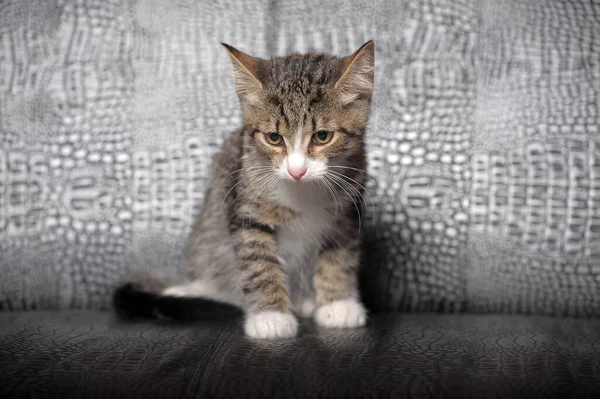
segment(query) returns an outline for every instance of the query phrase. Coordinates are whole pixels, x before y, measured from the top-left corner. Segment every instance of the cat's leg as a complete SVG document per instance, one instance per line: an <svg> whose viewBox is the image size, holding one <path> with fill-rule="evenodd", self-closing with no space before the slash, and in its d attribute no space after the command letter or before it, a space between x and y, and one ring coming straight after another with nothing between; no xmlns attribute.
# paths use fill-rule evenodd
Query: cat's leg
<svg viewBox="0 0 600 399"><path fill-rule="evenodd" d="M162 291L162 295L166 296L181 297L206 298L231 304L240 307L243 305L243 299L235 293L224 290L215 283L209 280L198 279L187 283L168 287Z"/></svg>
<svg viewBox="0 0 600 399"><path fill-rule="evenodd" d="M300 317L307 318L312 317L313 314L316 307L315 299L311 298L303 298L300 303L299 310L298 312Z"/></svg>
<svg viewBox="0 0 600 399"><path fill-rule="evenodd" d="M309 257L303 252L301 256L295 256L288 251L291 245L297 245L297 241L304 238L301 233L294 233L288 235L279 231L278 238L279 250L286 254L284 266L284 271L288 279L289 288L295 314L300 318L311 318L316 307L315 296L313 285L313 276L316 269L317 253Z"/></svg>
<svg viewBox="0 0 600 399"><path fill-rule="evenodd" d="M317 308L313 315L315 322L321 326L329 328L354 328L366 325L366 311L359 298L357 277L360 253L358 237L347 241L344 246L335 246L324 249L319 256L317 270L314 279L314 285L316 293L316 302Z"/></svg>
<svg viewBox="0 0 600 399"><path fill-rule="evenodd" d="M231 223L237 245L236 250L241 269L242 289L245 298L247 314L244 327L246 335L252 338L265 339L288 338L297 335L298 322L292 312L292 305L290 300L286 277L282 270L281 264L277 256L277 251L275 231L272 225L264 223L254 216L244 214L244 219L234 216Z"/></svg>

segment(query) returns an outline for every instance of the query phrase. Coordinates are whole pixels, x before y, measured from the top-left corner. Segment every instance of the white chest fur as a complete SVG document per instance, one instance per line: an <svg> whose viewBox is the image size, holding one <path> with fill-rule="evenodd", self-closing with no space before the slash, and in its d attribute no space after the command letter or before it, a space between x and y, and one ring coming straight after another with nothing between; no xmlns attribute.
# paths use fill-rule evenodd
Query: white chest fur
<svg viewBox="0 0 600 399"><path fill-rule="evenodd" d="M332 227L333 216L327 209L326 195L317 187L307 186L293 183L283 185L276 195L276 201L295 212L297 217L284 226L278 229L278 237L279 253L290 266L299 261L305 261L307 257L311 257L316 254L324 236L326 236Z"/></svg>
<svg viewBox="0 0 600 399"><path fill-rule="evenodd" d="M323 240L332 228L333 222L333 216L326 208L328 198L320 189L292 183L288 185L283 185L274 197L277 202L297 213L297 217L292 221L277 229L278 252L283 264L290 286L292 297L308 295L312 288L311 280L315 270L318 252Z"/></svg>
<svg viewBox="0 0 600 399"><path fill-rule="evenodd" d="M279 253L286 261L288 268L298 264L298 262L306 262L310 258L316 257L319 247L321 244L324 236L326 236L331 225L331 216L325 212L321 212L315 211L315 214L301 214L293 221L277 230L277 236Z"/></svg>

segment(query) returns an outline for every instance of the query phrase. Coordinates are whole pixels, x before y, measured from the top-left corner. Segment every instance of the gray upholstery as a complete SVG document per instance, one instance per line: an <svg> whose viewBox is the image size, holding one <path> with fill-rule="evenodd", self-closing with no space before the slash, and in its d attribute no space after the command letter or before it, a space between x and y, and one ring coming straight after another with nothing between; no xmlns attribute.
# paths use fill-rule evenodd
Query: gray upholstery
<svg viewBox="0 0 600 399"><path fill-rule="evenodd" d="M600 81L600 3L595 0L486 0L368 1L148 0L0 0L0 397L110 398L237 397L571 397L600 397ZM467 312L480 314L378 314L373 311L367 328L347 331L322 330L306 320L297 339L259 344L244 339L238 317L224 318L222 312L197 322L146 321L130 324L105 311L118 280L134 271L184 271L183 247L192 219L202 202L211 159L223 141L242 121L221 40L263 58L312 49L347 55L370 38L376 42L376 92L368 135L370 194L360 285L366 302L372 310ZM489 315L498 312L529 315Z"/></svg>
<svg viewBox="0 0 600 399"><path fill-rule="evenodd" d="M183 270L182 247L193 215L202 201L210 161L222 141L241 122L237 99L232 89L227 56L218 42L226 41L245 51L264 57L314 49L345 55L372 37L376 43L376 92L369 132L370 226L365 229L369 251L364 264L364 291L371 306L379 309L489 312L493 311L582 316L600 316L600 6L594 0L430 1L294 1L187 1L153 0L97 2L11 0L0 2L0 308L6 310L85 308L106 309L116 280L135 270Z"/></svg>
<svg viewBox="0 0 600 399"><path fill-rule="evenodd" d="M600 320L579 320L516 316L436 315L374 316L368 327L351 331L323 330L308 322L303 323L300 338L282 342L254 343L244 338L240 322L208 321L193 323L122 323L106 313L73 311L0 314L0 397L5 398L249 398L502 398L599 398L600 391Z"/></svg>

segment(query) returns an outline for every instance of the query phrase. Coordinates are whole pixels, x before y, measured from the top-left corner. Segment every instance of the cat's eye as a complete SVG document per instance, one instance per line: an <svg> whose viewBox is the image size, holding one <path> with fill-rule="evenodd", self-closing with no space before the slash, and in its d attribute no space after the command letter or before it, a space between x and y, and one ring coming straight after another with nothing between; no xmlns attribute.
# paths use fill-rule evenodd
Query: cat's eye
<svg viewBox="0 0 600 399"><path fill-rule="evenodd" d="M332 140L333 136L333 132L329 131L322 130L313 134L312 139L315 144L317 144L321 145L326 144Z"/></svg>
<svg viewBox="0 0 600 399"><path fill-rule="evenodd" d="M278 133L268 133L264 135L268 143L272 145L280 145L283 141L283 137Z"/></svg>

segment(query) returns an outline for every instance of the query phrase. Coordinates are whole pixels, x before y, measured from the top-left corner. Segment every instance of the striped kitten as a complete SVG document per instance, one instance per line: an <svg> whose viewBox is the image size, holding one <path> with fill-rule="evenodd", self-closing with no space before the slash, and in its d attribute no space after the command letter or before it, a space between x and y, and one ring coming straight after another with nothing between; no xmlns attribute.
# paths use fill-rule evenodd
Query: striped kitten
<svg viewBox="0 0 600 399"><path fill-rule="evenodd" d="M189 237L187 254L190 280L182 284L167 286L165 282L149 279L124 285L115 293L115 305L122 315L149 314L158 297L197 297L234 305L245 311L245 333L251 338L268 339L292 337L297 334L298 323L294 313L303 317L312 317L319 325L329 328L352 328L366 324L366 312L358 297L357 276L361 247L360 218L366 164L364 139L374 82L374 43L370 40L353 54L343 58L322 54L294 55L267 60L256 58L224 44L232 59L235 86L243 111L243 127L228 139L212 164L212 178L201 214L196 219Z"/></svg>

